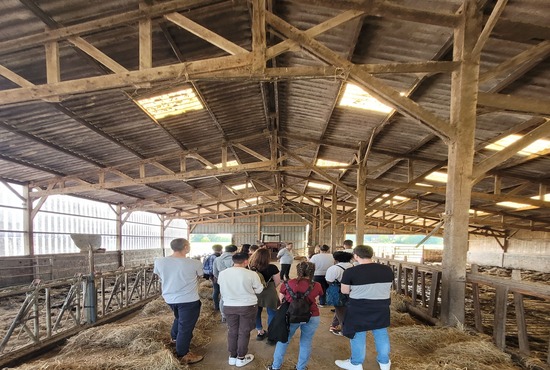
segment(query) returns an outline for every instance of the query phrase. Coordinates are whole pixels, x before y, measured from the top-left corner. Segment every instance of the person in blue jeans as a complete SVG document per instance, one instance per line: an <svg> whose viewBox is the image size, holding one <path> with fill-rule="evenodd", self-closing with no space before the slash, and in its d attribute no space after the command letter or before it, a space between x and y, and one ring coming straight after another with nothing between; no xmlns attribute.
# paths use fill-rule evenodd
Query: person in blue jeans
<svg viewBox="0 0 550 370"><path fill-rule="evenodd" d="M200 261L186 257L190 250L190 244L185 238L173 239L170 245L173 252L170 256L156 258L154 262L154 273L160 277L163 298L173 311L174 319L170 334L175 345L177 354L182 364L192 364L202 360L203 356L190 352L189 350L194 328L199 317L201 305L198 289L198 281L203 275L203 267Z"/></svg>
<svg viewBox="0 0 550 370"><path fill-rule="evenodd" d="M262 312L264 307L267 309L267 321L268 327L276 314L276 310L279 305L279 299L277 289L281 281L278 267L275 265L270 263L271 255L270 251L266 249L259 249L253 253L249 261L249 269L253 270L262 275L267 285L258 297L258 309L256 319L257 340L263 340L267 335L267 331L263 330L262 317Z"/></svg>
<svg viewBox="0 0 550 370"><path fill-rule="evenodd" d="M341 285L341 293L349 294L349 298L342 328L343 335L350 338L351 356L345 360L336 360L335 363L339 368L351 370L363 370L363 365L366 355L366 335L369 330L373 333L377 355L377 360L381 370L390 370L391 365L390 356L390 342L387 329L390 324L390 294L394 276L392 269L388 266L376 263L372 259L374 253L372 247L364 245L359 245L352 250L358 265L345 270L342 276Z"/></svg>
<svg viewBox="0 0 550 370"><path fill-rule="evenodd" d="M290 323L289 334L287 343L277 342L273 357L273 363L268 366L268 370L278 370L282 368L285 354L290 341L298 329L300 329L300 342L298 359L296 367L297 370L306 370L307 364L310 358L313 337L320 323L320 316L319 309L317 305L317 299L323 292L321 285L315 281L313 288L306 298L310 302L311 316L308 322L296 323ZM315 269L315 264L308 262L301 262L296 266L297 274L297 278L289 280L288 284L295 293L305 293L312 282ZM280 287L280 299L290 302L292 299L284 284Z"/></svg>

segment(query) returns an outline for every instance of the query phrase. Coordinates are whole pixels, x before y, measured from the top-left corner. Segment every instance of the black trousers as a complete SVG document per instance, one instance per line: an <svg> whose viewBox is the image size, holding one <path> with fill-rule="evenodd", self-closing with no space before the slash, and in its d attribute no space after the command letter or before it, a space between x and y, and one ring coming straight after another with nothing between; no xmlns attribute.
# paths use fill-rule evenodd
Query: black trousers
<svg viewBox="0 0 550 370"><path fill-rule="evenodd" d="M281 264L281 268L280 275L281 280L285 280L289 280L289 275L291 264ZM285 278L286 275L286 279Z"/></svg>

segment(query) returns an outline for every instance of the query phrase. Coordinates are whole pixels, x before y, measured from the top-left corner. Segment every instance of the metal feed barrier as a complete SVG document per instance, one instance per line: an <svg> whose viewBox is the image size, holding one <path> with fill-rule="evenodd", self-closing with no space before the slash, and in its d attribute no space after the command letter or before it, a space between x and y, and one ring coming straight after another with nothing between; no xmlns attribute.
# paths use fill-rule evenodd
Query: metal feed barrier
<svg viewBox="0 0 550 370"><path fill-rule="evenodd" d="M142 267L113 271L99 274L79 275L72 278L45 282L38 280L33 281L30 286L0 290L0 320L7 331L0 330L0 368L14 360L51 345L95 324L107 322L134 310L159 295L160 285L151 265Z"/></svg>

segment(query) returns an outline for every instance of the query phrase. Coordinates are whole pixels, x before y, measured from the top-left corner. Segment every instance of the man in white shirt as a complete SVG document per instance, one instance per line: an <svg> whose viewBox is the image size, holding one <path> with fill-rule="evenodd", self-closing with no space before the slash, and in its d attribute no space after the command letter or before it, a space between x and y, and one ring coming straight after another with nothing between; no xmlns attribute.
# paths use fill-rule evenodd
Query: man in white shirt
<svg viewBox="0 0 550 370"><path fill-rule="evenodd" d="M332 255L330 252L330 247L327 245L322 245L320 248L320 253L313 255L309 261L310 262L315 264L314 281L320 283L323 289L323 294L319 298L319 306L324 307L326 303L326 299L325 294L328 284L325 278L326 273L328 268L334 264L334 260Z"/></svg>
<svg viewBox="0 0 550 370"><path fill-rule="evenodd" d="M154 264L154 273L158 275L161 281L162 293L163 298L173 311L175 317L171 330L171 338L175 342L177 355L182 358L179 360L184 364L190 364L198 362L202 360L203 356L191 353L189 350L194 328L200 313L201 303L198 291L198 283L203 274L202 269L202 263L198 260L187 258L190 248L190 244L186 239L181 238L172 240L170 244L173 254L167 257L160 257L155 259Z"/></svg>
<svg viewBox="0 0 550 370"><path fill-rule="evenodd" d="M228 328L228 350L230 354L228 364L233 366L242 367L253 361L255 355L247 354L251 330L255 329L255 320L257 312L257 294L261 293L264 288L257 273L246 268L248 264L248 253L237 253L232 256L233 266L224 270L219 273L218 282L220 286L220 290L224 300L224 311Z"/></svg>
<svg viewBox="0 0 550 370"><path fill-rule="evenodd" d="M289 280L289 274L292 262L294 258L292 251L293 247L293 243L287 243L286 247L280 250L277 255L277 258L280 262L281 268L280 272L280 276L281 280Z"/></svg>

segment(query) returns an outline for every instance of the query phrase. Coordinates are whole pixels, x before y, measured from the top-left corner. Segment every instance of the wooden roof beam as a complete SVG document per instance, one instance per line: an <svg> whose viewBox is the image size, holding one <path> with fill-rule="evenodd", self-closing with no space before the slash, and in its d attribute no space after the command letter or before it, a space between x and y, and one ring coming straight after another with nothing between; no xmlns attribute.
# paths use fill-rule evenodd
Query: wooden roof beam
<svg viewBox="0 0 550 370"><path fill-rule="evenodd" d="M325 46L307 35L303 32L271 13L266 12L266 21L279 32L288 38L300 43L304 48L317 57L330 64L350 71L350 78L374 96L383 102L397 108L403 114L410 116L421 121L445 141L451 137L452 133L449 123L422 107L417 103L406 97L401 96L399 92L388 86L375 78Z"/></svg>

